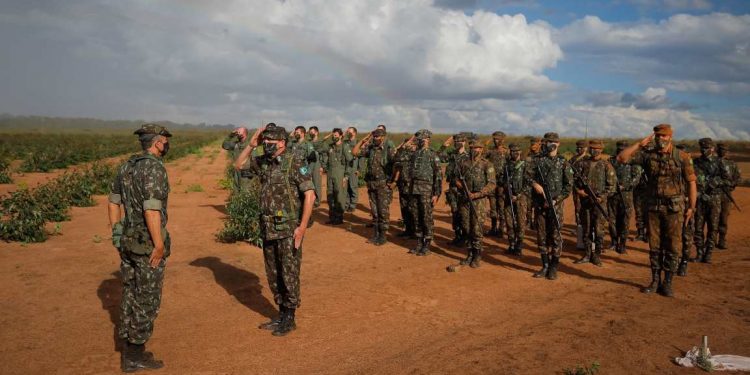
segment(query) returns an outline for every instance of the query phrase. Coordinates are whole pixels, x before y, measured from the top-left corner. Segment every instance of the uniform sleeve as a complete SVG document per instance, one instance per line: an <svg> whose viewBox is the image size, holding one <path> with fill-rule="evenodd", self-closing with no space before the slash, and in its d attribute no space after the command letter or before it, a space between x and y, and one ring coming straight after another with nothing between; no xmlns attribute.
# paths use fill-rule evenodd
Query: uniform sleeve
<svg viewBox="0 0 750 375"><path fill-rule="evenodd" d="M484 170L485 176L487 183L480 192L482 196L489 196L493 194L496 188L497 177L495 167L492 162L487 162Z"/></svg>
<svg viewBox="0 0 750 375"><path fill-rule="evenodd" d="M121 193L122 195L122 183L121 179L122 171L122 166L118 170L118 174L112 182L110 188L109 202L120 205L122 202Z"/></svg>
<svg viewBox="0 0 750 375"><path fill-rule="evenodd" d="M237 143L234 136L230 136L226 138L225 139L222 144L222 149L230 151L234 150Z"/></svg>
<svg viewBox="0 0 750 375"><path fill-rule="evenodd" d="M636 152L628 163L628 164L633 165L643 166L645 164L646 158L646 154L644 151L640 150Z"/></svg>
<svg viewBox="0 0 750 375"><path fill-rule="evenodd" d="M250 175L255 176L259 175L261 170L259 158L262 156L251 156L243 165L241 169L244 173L245 172Z"/></svg>
<svg viewBox="0 0 750 375"><path fill-rule="evenodd" d="M161 210L168 196L169 190L169 184L166 169L162 164L155 161L148 160L149 165L146 166L148 169L145 176L144 187L144 191L146 199L143 203L144 210Z"/></svg>
<svg viewBox="0 0 750 375"><path fill-rule="evenodd" d="M305 162L303 158L294 157L290 171L292 183L296 186L299 193L303 193L309 190L314 190L314 186L312 180L312 176L311 172Z"/></svg>
<svg viewBox="0 0 750 375"><path fill-rule="evenodd" d="M433 156L433 179L432 196L440 196L442 192L442 170L439 156L435 153Z"/></svg>
<svg viewBox="0 0 750 375"><path fill-rule="evenodd" d="M681 151L680 156L682 160L683 168L683 177L686 182L696 181L696 175L692 160L688 154Z"/></svg>
<svg viewBox="0 0 750 375"><path fill-rule="evenodd" d="M573 169L567 161L563 161L562 186L561 193L557 200L560 201L566 199L572 192L574 176L573 175Z"/></svg>

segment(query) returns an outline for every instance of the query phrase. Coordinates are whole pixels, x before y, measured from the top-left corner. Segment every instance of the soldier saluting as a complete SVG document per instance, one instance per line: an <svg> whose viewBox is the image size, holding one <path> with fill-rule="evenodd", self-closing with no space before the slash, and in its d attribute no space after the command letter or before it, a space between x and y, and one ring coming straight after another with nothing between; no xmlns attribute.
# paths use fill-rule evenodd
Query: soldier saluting
<svg viewBox="0 0 750 375"><path fill-rule="evenodd" d="M428 255L430 246L433 236L433 208L442 192L442 171L440 165L440 160L436 152L430 148L430 140L432 133L426 129L421 129L415 133L414 138L416 142L416 151L412 154L410 162L411 168L410 197L411 211L414 216L417 241L417 246L408 252L421 256Z"/></svg>
<svg viewBox="0 0 750 375"><path fill-rule="evenodd" d="M269 286L280 309L280 317L258 326L262 329L273 330L273 336L283 336L296 328L295 319L295 312L300 303L300 272L302 243L315 201L315 194L310 171L303 158L287 149L287 135L286 130L271 123L255 132L248 146L234 163L237 170L247 170L252 175L259 177L261 185L259 198L261 215L260 219L263 254ZM249 156L262 139L264 154L253 158Z"/></svg>
<svg viewBox="0 0 750 375"><path fill-rule="evenodd" d="M688 154L676 149L672 142L673 131L670 124L661 124L654 127L654 133L622 151L617 157L618 162L641 166L645 177L647 177L647 216L652 282L641 290L646 294L655 291L667 297L673 296L672 285L672 278L678 267L683 222L691 219L694 214L697 196L696 179L692 162ZM686 183L689 205L686 209L684 198ZM654 149L645 149L653 139ZM660 277L664 270L664 279Z"/></svg>

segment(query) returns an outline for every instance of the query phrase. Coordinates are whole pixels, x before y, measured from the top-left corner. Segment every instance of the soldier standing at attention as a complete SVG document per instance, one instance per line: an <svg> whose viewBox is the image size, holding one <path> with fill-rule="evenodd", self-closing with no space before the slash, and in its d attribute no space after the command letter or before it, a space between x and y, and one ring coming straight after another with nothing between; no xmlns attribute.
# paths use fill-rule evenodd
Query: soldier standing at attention
<svg viewBox="0 0 750 375"><path fill-rule="evenodd" d="M125 344L121 354L121 371L132 372L144 369L157 369L163 367L163 362L154 358L153 354L144 349L153 332L154 322L159 312L166 260L170 254L171 242L167 228L167 204L170 188L166 171L162 159L168 153L170 133L166 128L156 124L145 124L133 134L138 135L144 153L134 155L119 167L117 175L112 183L108 207L109 222L113 233L113 243L118 249L121 261L120 270L123 287L117 335Z"/></svg>
<svg viewBox="0 0 750 375"><path fill-rule="evenodd" d="M438 155L430 147L431 132L425 128L415 132L416 149L410 161L412 177L410 185L411 210L415 217L417 245L408 252L420 256L427 256L430 252L430 246L433 236L433 208L442 191L442 172Z"/></svg>
<svg viewBox="0 0 750 375"><path fill-rule="evenodd" d="M472 139L469 144L470 152L470 157L462 160L456 167L456 173L459 177L458 183L458 204L463 222L462 227L467 228L467 238L469 242L469 247L467 257L459 263L463 265L469 265L473 268L479 268L483 249L483 229L486 198L493 194L496 189L497 178L492 163L483 157L484 144L479 139Z"/></svg>
<svg viewBox="0 0 750 375"><path fill-rule="evenodd" d="M629 232L629 224L632 216L633 208L633 189L635 185L640 178L641 172L640 167L618 162L615 157L610 159L615 170L618 184L616 193L609 201L610 220L617 233L611 233L612 238L616 238L616 252L622 254L626 254L626 244ZM616 154L620 154L630 143L621 140L616 143Z"/></svg>
<svg viewBox="0 0 750 375"><path fill-rule="evenodd" d="M526 160L529 161L533 160L536 157L540 156L541 152L541 145L542 139L537 137L530 137L529 140L529 148L526 155ZM536 230L537 228L536 218L537 214L534 210L535 210L535 204L529 204L527 208L527 218L529 227Z"/></svg>
<svg viewBox="0 0 750 375"><path fill-rule="evenodd" d="M460 193L457 187L458 178L455 172L455 168L461 161L470 158L466 146L467 138L472 133L458 133L448 138L441 146L438 152L441 159L447 163L445 175L448 185L448 189L446 193L446 202L449 206L451 210L452 220L452 226L455 236L449 244L456 246L465 246L467 238L467 228L462 227L463 223L458 204L458 196ZM452 151L447 151L451 144L453 145Z"/></svg>
<svg viewBox="0 0 750 375"><path fill-rule="evenodd" d="M619 162L641 166L647 179L648 224L650 256L652 275L652 282L641 291L645 293L656 291L665 296L672 297L672 276L677 271L682 224L693 217L697 197L696 178L690 156L676 149L672 143L672 127L667 124L661 124L654 127L654 133L622 151L617 157ZM687 183L688 188L689 206L685 210L684 191ZM645 149L653 139L656 148L650 150ZM660 278L663 269L664 279Z"/></svg>
<svg viewBox="0 0 750 375"><path fill-rule="evenodd" d="M725 172L718 157L714 153L715 146L712 138L703 138L699 140L701 156L693 159L693 163L696 176L698 196L694 220L694 242L697 253L697 257L700 262L711 263L712 252L718 236L719 219L721 208L722 189L728 184L730 178Z"/></svg>
<svg viewBox="0 0 750 375"><path fill-rule="evenodd" d="M609 196L615 193L617 181L615 171L607 156L603 156L604 143L600 140L591 140L589 144L590 157L578 161L574 167L577 177L574 184L575 192L579 197L581 206L581 219L584 233L585 255L573 263L580 264L590 262L597 266L602 266L600 255L602 251L604 234L604 224L608 219L607 214L607 204ZM584 180L593 191L594 196L589 195L584 186ZM606 211L599 210L597 203Z"/></svg>
<svg viewBox="0 0 750 375"><path fill-rule="evenodd" d="M347 193L347 198L345 206L345 210L350 213L355 211L358 200L359 176L365 161L358 157L353 157L349 165L348 182L346 191ZM345 138L344 142L350 150L354 148L357 143L357 136L358 132L355 127L348 127L345 132Z"/></svg>
<svg viewBox="0 0 750 375"><path fill-rule="evenodd" d="M229 151L232 162L236 159L249 142L248 133L247 129L243 127L238 127L223 141L222 146L223 149ZM247 188L248 178L242 177L239 171L232 171L232 187L233 191L238 191L241 189Z"/></svg>
<svg viewBox="0 0 750 375"><path fill-rule="evenodd" d="M682 252L677 273L678 276L687 276L687 270L688 262L694 262L698 260L697 258L691 258L691 249L693 248L695 224L694 226L695 214L693 217L683 222L682 233L681 240L682 238ZM686 144L676 144L675 148L685 153L690 154ZM685 204L689 204L687 196L684 196ZM686 184L685 191L689 190L688 184Z"/></svg>
<svg viewBox="0 0 750 375"><path fill-rule="evenodd" d="M557 277L557 270L562 250L562 239L557 223L562 222L563 208L563 200L569 196L573 187L573 171L568 162L558 152L560 142L558 133L550 132L544 135L540 156L533 158L526 169L527 173L527 178L533 190L532 203L536 217L535 221L537 225L537 241L542 262L542 268L532 276L537 278L544 277L554 281ZM547 205L545 190L549 193L549 199L552 203L551 207ZM548 186L543 186L544 181Z"/></svg>
<svg viewBox="0 0 750 375"><path fill-rule="evenodd" d="M511 235L509 239L509 247L507 252L512 255L521 255L523 242L525 234L527 207L529 199L529 187L525 177L526 161L521 159L521 151L518 145L512 143L509 145L510 157L505 167L507 171L507 178L504 170L494 172L502 177L499 178L501 184L506 187L504 197L505 201L505 220L511 231ZM512 196L507 188L509 184L511 186Z"/></svg>
<svg viewBox="0 0 750 375"><path fill-rule="evenodd" d="M404 231L398 234L399 237L416 238L415 232L415 219L413 214L409 208L410 195L409 194L409 186L412 176L410 161L415 149L412 138L406 138L398 148L395 154L394 171L394 179L399 192L399 203L401 215L404 226Z"/></svg>
<svg viewBox="0 0 750 375"><path fill-rule="evenodd" d="M729 180L726 186L726 194L722 194L722 203L719 224L719 239L716 247L723 250L727 248L726 241L726 236L728 229L728 217L732 206L731 195L740 181L741 175L740 170L735 162L729 158L729 153L730 151L728 145L724 143L719 143L717 146L717 151L720 162L727 176L729 176Z"/></svg>
<svg viewBox="0 0 750 375"><path fill-rule="evenodd" d="M496 183L496 190L489 196L491 227L487 234L500 237L504 235L507 228L504 216L504 205L505 203L503 187L501 183ZM509 155L509 151L504 142L506 136L504 132L500 131L496 131L492 135L493 148L489 149L485 154L486 159L491 162L496 173L498 179L501 178L501 173L504 168Z"/></svg>
<svg viewBox="0 0 750 375"><path fill-rule="evenodd" d="M309 137L309 141L313 148L315 155L315 161L308 164L311 171L312 179L315 189L316 197L314 207L320 207L320 200L322 196L322 173L323 169L321 163L321 155L323 144L323 142L319 140L319 130L317 126L310 126L307 133Z"/></svg>
<svg viewBox="0 0 750 375"><path fill-rule="evenodd" d="M353 158L351 150L347 145L343 143L343 131L339 128L334 128L323 158L323 163L327 176L327 196L329 207L329 221L325 224L336 225L343 224L344 209L346 204L349 169Z"/></svg>
<svg viewBox="0 0 750 375"><path fill-rule="evenodd" d="M648 237L647 214L648 209L647 205L648 187L648 176L642 173L641 177L636 184L634 188L634 205L635 221L637 232L635 240L649 243ZM653 144L649 144L643 149L653 149Z"/></svg>
<svg viewBox="0 0 750 375"><path fill-rule="evenodd" d="M585 249L583 237L583 228L580 219L580 199L577 194L572 194L574 206L576 229L576 248L580 250ZM568 161L574 168L577 162L589 156L588 151L588 142L585 140L576 140L576 154Z"/></svg>
<svg viewBox="0 0 750 375"><path fill-rule="evenodd" d="M305 160L286 149L287 133L283 127L269 125L256 131L248 146L235 163L235 168L249 171L260 178L261 188L259 197L260 203L260 222L264 262L270 289L280 310L279 317L259 326L262 329L273 330L273 336L284 336L296 328L295 312L300 303L300 271L302 252L302 243L314 203L315 195L310 172ZM251 152L262 140L264 155L250 158Z"/></svg>
<svg viewBox="0 0 750 375"><path fill-rule="evenodd" d="M373 220L374 234L367 242L380 246L387 242L386 237L389 225L389 209L393 192L393 164L395 160L395 149L386 149L384 144L385 138L385 132L380 129L376 129L354 146L352 153L356 159L361 156L367 163L367 171L364 177L367 185L368 193Z"/></svg>

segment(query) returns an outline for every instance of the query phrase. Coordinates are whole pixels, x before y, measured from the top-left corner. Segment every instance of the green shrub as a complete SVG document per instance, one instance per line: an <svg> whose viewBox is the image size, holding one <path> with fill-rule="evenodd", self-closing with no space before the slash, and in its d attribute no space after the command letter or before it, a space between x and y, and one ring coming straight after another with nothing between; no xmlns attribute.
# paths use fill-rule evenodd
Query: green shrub
<svg viewBox="0 0 750 375"><path fill-rule="evenodd" d="M0 184L9 184L13 182L10 176L10 166L9 164L6 160L0 159Z"/></svg>
<svg viewBox="0 0 750 375"><path fill-rule="evenodd" d="M64 189L62 189L56 181L42 185L33 191L32 196L41 211L43 220L50 222L58 222L70 220L69 210L70 202Z"/></svg>
<svg viewBox="0 0 750 375"><path fill-rule="evenodd" d="M218 241L226 243L233 243L239 241L247 241L260 246L261 242L260 235L260 225L259 186L256 178L254 179L247 190L233 191L229 197L227 203L227 212L228 216L224 223L224 228L217 233L216 237Z"/></svg>
<svg viewBox="0 0 750 375"><path fill-rule="evenodd" d="M0 239L7 241L34 242L42 242L46 240L47 235L44 229L44 219L40 208L35 201L31 193L27 189L23 189L11 193L9 197L0 201L0 207L2 211L0 222Z"/></svg>

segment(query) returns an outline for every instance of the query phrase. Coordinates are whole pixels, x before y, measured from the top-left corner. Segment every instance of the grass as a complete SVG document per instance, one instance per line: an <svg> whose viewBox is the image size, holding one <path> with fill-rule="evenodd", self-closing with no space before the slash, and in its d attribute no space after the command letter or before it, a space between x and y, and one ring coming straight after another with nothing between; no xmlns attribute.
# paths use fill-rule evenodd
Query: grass
<svg viewBox="0 0 750 375"><path fill-rule="evenodd" d="M190 184L192 185L188 185L185 192L187 193L192 192L204 192L204 191L203 187L199 184Z"/></svg>
<svg viewBox="0 0 750 375"><path fill-rule="evenodd" d="M584 365L579 364L574 368L572 369L568 368L562 370L565 375L593 375L598 373L600 368L598 361L594 361L587 367Z"/></svg>

